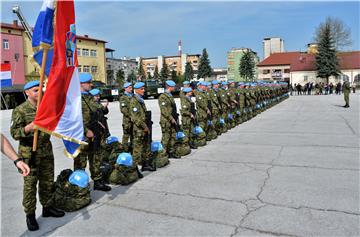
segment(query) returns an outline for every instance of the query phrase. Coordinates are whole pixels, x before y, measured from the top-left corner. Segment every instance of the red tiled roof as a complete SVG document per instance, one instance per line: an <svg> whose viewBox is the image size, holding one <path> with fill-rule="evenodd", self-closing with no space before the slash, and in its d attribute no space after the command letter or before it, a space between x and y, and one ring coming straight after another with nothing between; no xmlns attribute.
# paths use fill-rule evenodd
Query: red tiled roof
<svg viewBox="0 0 360 237"><path fill-rule="evenodd" d="M299 58L299 57L301 53L299 52L286 52L282 53L276 53L272 54L268 57L259 63L257 66L267 66L286 65L290 65L294 58Z"/></svg>
<svg viewBox="0 0 360 237"><path fill-rule="evenodd" d="M7 28L11 29L24 30L24 29L20 24L16 26L17 25L6 23L0 23L2 29L3 28ZM79 35L77 35L77 39L84 40L96 41L100 42L107 43L106 41L98 39L87 37Z"/></svg>
<svg viewBox="0 0 360 237"><path fill-rule="evenodd" d="M360 51L354 51L352 52L339 52L337 55L339 63L339 66L341 70L354 69L360 69ZM316 62L315 55L308 54L306 53L302 53L299 58L295 58L292 62L290 67L290 71L312 71L316 70Z"/></svg>
<svg viewBox="0 0 360 237"><path fill-rule="evenodd" d="M0 24L1 26L1 28L15 29L18 30L24 30L24 29L21 25L17 25L17 26L13 24L3 23Z"/></svg>
<svg viewBox="0 0 360 237"><path fill-rule="evenodd" d="M290 67L290 71L312 71L316 70L315 55L302 52L288 52L286 53L275 53L271 55L267 58L258 64L257 66L262 67L268 66L289 65ZM360 69L360 51L354 51L350 52L339 52L338 55L339 65L341 70L352 69Z"/></svg>

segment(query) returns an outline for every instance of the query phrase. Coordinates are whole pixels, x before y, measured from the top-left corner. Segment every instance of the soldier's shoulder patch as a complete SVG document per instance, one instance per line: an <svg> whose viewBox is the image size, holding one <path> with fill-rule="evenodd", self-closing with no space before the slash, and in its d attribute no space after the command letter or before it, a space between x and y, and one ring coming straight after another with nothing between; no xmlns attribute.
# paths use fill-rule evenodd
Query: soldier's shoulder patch
<svg viewBox="0 0 360 237"><path fill-rule="evenodd" d="M185 106L184 104L183 108L187 108L186 104Z"/></svg>
<svg viewBox="0 0 360 237"><path fill-rule="evenodd" d="M162 101L161 105L165 105L167 103L163 102Z"/></svg>
<svg viewBox="0 0 360 237"><path fill-rule="evenodd" d="M135 106L133 109L134 112L137 112L138 110Z"/></svg>
<svg viewBox="0 0 360 237"><path fill-rule="evenodd" d="M222 97L226 96L224 95L223 93Z"/></svg>
<svg viewBox="0 0 360 237"><path fill-rule="evenodd" d="M125 106L125 103L122 103L121 106Z"/></svg>
<svg viewBox="0 0 360 237"><path fill-rule="evenodd" d="M200 99L202 99L201 95L199 98Z"/></svg>

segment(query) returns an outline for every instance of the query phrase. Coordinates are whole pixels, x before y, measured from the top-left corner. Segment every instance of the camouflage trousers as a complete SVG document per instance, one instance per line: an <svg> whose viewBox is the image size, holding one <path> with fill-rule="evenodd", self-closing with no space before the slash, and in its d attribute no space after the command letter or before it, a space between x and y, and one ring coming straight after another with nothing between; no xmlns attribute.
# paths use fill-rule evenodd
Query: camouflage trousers
<svg viewBox="0 0 360 237"><path fill-rule="evenodd" d="M143 165L143 164L152 160L150 148L150 142L143 130L139 129L134 129L133 132L133 149L132 154L134 163L137 165Z"/></svg>
<svg viewBox="0 0 360 237"><path fill-rule="evenodd" d="M189 140L189 144L193 144L194 140L194 133L193 135L194 124L191 118L187 116L182 116L182 128L184 132L188 138Z"/></svg>
<svg viewBox="0 0 360 237"><path fill-rule="evenodd" d="M35 213L36 207L36 203L37 185L39 182L39 194L40 202L42 206L47 207L51 205L50 201L51 201L53 191L54 173L54 158L52 154L45 157L36 157L34 161L29 164L29 158L24 158L25 163L29 165L31 170L30 174L24 178L23 195L23 205L25 214L30 214Z"/></svg>
<svg viewBox="0 0 360 237"><path fill-rule="evenodd" d="M132 146L132 125L130 119L124 117L123 120L123 125L122 123L123 130L122 143L125 149L125 150L130 151L130 150Z"/></svg>
<svg viewBox="0 0 360 237"><path fill-rule="evenodd" d="M174 127L175 126L172 126L170 122L160 121L160 123L162 134L162 138L161 142L163 146L167 153L173 153L175 152L174 147L175 149L176 135L176 131Z"/></svg>
<svg viewBox="0 0 360 237"><path fill-rule="evenodd" d="M99 149L95 152L87 150L89 149L87 148L81 150L80 154L74 160L74 170L80 169L85 170L87 163L88 160L89 162L89 168L92 180L97 181L102 179L102 176L100 168L102 160L102 156L101 149Z"/></svg>

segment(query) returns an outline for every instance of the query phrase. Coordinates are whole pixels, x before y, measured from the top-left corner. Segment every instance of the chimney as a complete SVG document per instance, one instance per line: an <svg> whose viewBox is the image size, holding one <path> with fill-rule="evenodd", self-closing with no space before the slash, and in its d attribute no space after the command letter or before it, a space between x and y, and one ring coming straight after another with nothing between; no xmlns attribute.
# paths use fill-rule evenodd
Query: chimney
<svg viewBox="0 0 360 237"><path fill-rule="evenodd" d="M86 33L84 36L84 37L88 38L89 37Z"/></svg>
<svg viewBox="0 0 360 237"><path fill-rule="evenodd" d="M13 24L16 28L18 25L18 20L13 20Z"/></svg>
<svg viewBox="0 0 360 237"><path fill-rule="evenodd" d="M182 54L182 42L183 41L179 40L178 45L178 53L180 57Z"/></svg>

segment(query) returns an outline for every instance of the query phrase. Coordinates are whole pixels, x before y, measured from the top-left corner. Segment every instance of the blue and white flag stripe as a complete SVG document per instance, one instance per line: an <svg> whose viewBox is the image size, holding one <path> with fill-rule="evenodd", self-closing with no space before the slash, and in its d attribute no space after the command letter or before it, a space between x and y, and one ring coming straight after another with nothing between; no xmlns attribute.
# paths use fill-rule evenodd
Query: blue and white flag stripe
<svg viewBox="0 0 360 237"><path fill-rule="evenodd" d="M53 24L55 0L44 0L34 28L32 43L32 47L39 47L41 43L46 43L44 44L52 45L53 39Z"/></svg>

